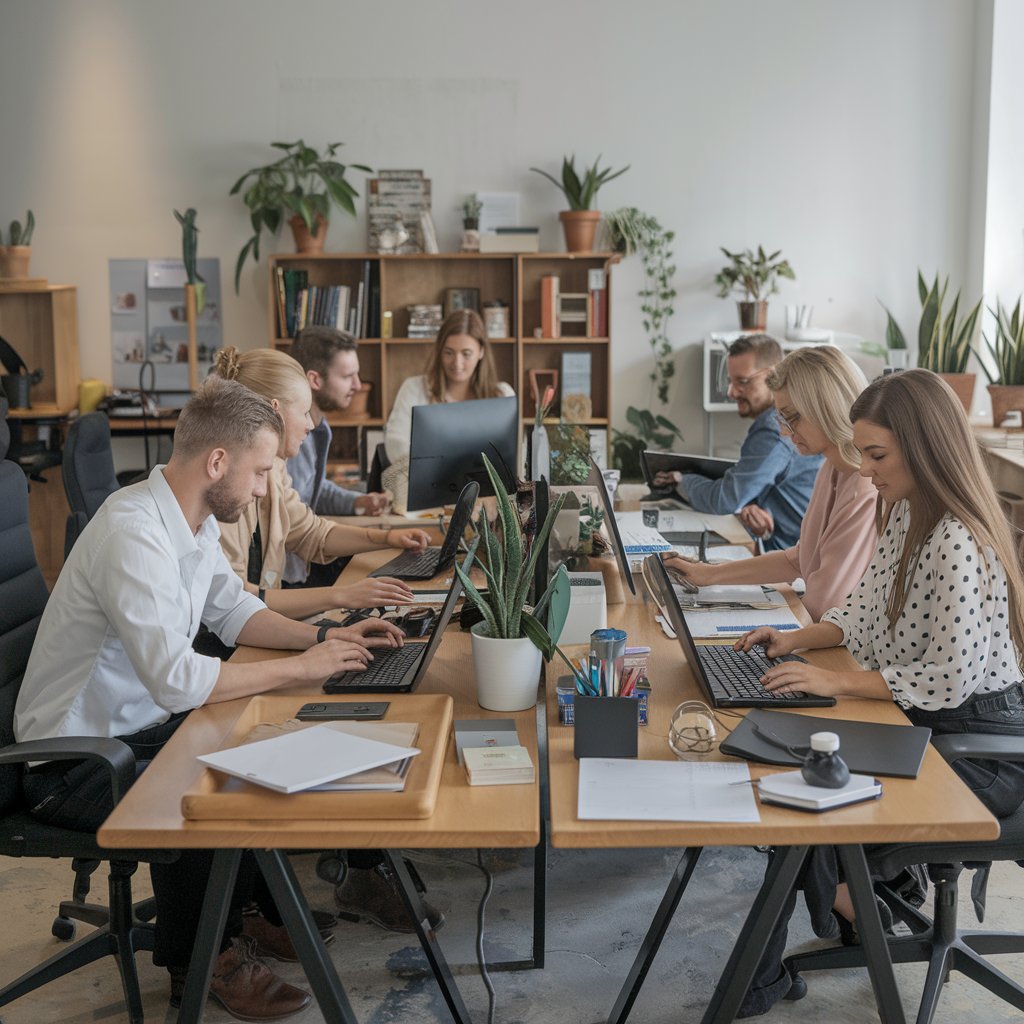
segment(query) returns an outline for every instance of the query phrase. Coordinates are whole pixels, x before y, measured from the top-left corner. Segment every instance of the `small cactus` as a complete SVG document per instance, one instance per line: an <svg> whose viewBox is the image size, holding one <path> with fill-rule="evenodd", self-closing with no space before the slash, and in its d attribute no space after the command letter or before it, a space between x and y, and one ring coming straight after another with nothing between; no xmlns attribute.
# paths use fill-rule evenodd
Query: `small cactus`
<svg viewBox="0 0 1024 1024"><path fill-rule="evenodd" d="M17 220L13 220L10 225L9 232L9 246L26 246L30 245L35 225L34 214L30 209L27 213L26 222L23 229L21 222Z"/></svg>

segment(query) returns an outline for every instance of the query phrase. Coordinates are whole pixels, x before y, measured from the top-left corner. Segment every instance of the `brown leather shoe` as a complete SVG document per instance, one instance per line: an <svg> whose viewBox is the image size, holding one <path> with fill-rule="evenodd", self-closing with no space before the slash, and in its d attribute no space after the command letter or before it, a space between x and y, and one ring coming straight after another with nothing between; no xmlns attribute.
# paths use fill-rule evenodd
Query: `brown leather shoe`
<svg viewBox="0 0 1024 1024"><path fill-rule="evenodd" d="M275 926L261 915L248 915L243 918L243 935L253 938L256 943L257 956L270 957L282 962L298 962L299 958L285 926ZM334 940L334 931L321 932L321 938L326 945Z"/></svg>
<svg viewBox="0 0 1024 1024"><path fill-rule="evenodd" d="M412 933L415 929L399 890L397 880L387 864L382 863L371 869L349 869L345 879L335 890L335 900L339 910L339 916L352 921L368 921L385 929L401 933ZM444 914L421 896L421 901L431 928L436 931L444 924Z"/></svg>
<svg viewBox="0 0 1024 1024"><path fill-rule="evenodd" d="M244 936L233 940L231 947L219 956L214 966L209 993L233 1016L242 1021L257 1022L282 1020L304 1009L311 1001L310 995L273 974L255 955L256 943L252 937Z"/></svg>

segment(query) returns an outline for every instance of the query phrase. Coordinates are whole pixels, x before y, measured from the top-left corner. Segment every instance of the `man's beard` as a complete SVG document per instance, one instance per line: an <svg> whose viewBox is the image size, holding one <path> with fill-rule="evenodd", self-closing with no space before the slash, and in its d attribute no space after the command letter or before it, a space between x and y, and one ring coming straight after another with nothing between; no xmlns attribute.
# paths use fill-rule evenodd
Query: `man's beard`
<svg viewBox="0 0 1024 1024"><path fill-rule="evenodd" d="M205 495L205 500L213 515L218 521L225 523L237 523L248 504L249 499L240 504L237 497L232 492L230 477L226 475L208 488Z"/></svg>

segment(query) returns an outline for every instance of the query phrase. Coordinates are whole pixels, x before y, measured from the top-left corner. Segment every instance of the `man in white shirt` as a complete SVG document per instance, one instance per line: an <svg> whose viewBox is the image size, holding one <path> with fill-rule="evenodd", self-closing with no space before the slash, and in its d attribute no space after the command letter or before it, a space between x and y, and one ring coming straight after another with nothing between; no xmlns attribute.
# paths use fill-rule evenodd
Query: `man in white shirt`
<svg viewBox="0 0 1024 1024"><path fill-rule="evenodd" d="M281 435L282 423L269 402L237 383L216 378L206 381L182 412L175 433L174 455L145 481L111 495L78 539L64 566L42 618L14 711L17 741L72 735L122 738L135 752L138 772L144 769L192 708L265 691L299 680L319 681L336 672L364 668L372 656L369 647L400 644L400 633L382 623L327 630L282 617L246 591L222 554L216 520L236 521L250 501L263 495ZM279 1019L308 1005L309 995L274 976L253 954L257 948L283 959L294 952L270 900L260 901L265 916L247 920L244 936L240 908L251 897L255 878L250 857L240 879L210 991L232 1014L247 1020ZM176 863L151 865L157 909L154 963L169 967L173 999L180 996L198 923L212 856L211 851L183 851ZM32 766L24 777L24 790L33 814L54 825L96 831L113 807L105 770L85 763L50 762ZM199 655L191 645L202 622L229 644L240 643L303 651L295 657L242 666Z"/></svg>

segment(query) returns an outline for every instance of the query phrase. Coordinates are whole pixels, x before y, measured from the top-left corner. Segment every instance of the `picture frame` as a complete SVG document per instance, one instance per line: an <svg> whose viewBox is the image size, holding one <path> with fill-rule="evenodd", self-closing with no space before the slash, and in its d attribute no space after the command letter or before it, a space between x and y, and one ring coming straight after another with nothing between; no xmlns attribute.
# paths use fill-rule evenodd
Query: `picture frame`
<svg viewBox="0 0 1024 1024"><path fill-rule="evenodd" d="M446 317L457 311L468 309L480 313L480 289L473 287L465 287L461 288L449 288L445 289L444 312Z"/></svg>

